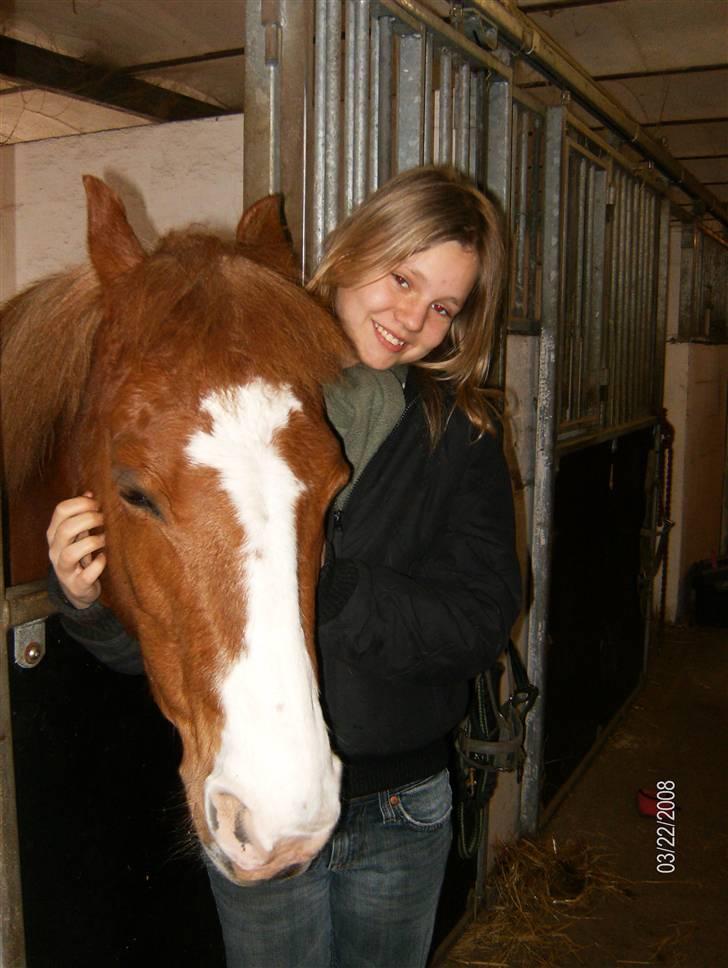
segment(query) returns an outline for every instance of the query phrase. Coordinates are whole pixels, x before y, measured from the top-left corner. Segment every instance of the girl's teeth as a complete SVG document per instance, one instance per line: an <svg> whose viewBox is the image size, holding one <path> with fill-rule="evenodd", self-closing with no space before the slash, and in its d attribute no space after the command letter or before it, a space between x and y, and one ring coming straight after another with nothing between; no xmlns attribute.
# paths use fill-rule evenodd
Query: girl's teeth
<svg viewBox="0 0 728 968"><path fill-rule="evenodd" d="M375 326L378 332L389 342L393 345L398 346L404 345L404 341L397 338L379 324L375 322Z"/></svg>

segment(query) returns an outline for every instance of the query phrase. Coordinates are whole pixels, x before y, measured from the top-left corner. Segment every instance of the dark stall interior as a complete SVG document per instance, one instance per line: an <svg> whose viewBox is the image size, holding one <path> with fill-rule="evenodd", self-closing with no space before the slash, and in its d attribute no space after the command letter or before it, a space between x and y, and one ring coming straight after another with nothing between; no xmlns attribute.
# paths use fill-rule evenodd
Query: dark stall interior
<svg viewBox="0 0 728 968"><path fill-rule="evenodd" d="M543 801L548 804L616 712L638 685L643 666L644 606L644 574L641 556L641 534L647 509L646 472L652 445L652 430L645 430L563 456L559 463L556 483L553 558L547 673Z"/></svg>
<svg viewBox="0 0 728 968"><path fill-rule="evenodd" d="M180 750L176 732L153 703L145 676L124 676L107 670L64 633L56 616L48 621L45 659L32 671L10 662L17 802L27 962L32 968L136 966L149 963L184 966L224 966L218 923L199 849L191 834L182 787L177 772Z"/></svg>

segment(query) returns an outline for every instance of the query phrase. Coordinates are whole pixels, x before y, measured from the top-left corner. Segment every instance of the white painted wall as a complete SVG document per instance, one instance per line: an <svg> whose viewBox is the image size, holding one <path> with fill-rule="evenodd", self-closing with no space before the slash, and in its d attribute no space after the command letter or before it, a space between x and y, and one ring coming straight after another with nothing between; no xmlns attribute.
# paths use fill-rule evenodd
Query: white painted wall
<svg viewBox="0 0 728 968"><path fill-rule="evenodd" d="M726 449L728 397L728 345L715 345L693 342L667 342L664 403L669 420L675 428L672 485L671 516L675 523L671 533L666 602L666 619L671 622L681 621L686 617L687 595L687 572L693 563L720 554L726 467ZM659 589L660 575L655 585Z"/></svg>
<svg viewBox="0 0 728 968"><path fill-rule="evenodd" d="M102 177L123 197L131 223L143 243L148 244L170 229L196 222L231 236L242 210L243 115L102 132L0 147L0 299L6 298L37 279L85 260L86 208L81 176L87 173Z"/></svg>

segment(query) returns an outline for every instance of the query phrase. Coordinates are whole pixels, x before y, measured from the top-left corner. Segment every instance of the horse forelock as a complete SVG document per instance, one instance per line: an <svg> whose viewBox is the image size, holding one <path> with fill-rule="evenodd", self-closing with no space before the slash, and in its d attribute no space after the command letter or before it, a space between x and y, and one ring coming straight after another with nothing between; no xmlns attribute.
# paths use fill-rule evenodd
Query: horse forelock
<svg viewBox="0 0 728 968"><path fill-rule="evenodd" d="M2 407L3 454L6 484L11 494L19 492L27 478L43 469L53 450L64 443L80 408L91 363L93 339L103 318L101 290L94 272L88 265L52 276L30 287L13 298L0 310L1 350L0 396Z"/></svg>
<svg viewBox="0 0 728 968"><path fill-rule="evenodd" d="M346 341L337 323L301 287L250 258L238 244L199 234L174 232L165 237L140 269L129 275L123 295L125 343L133 342L142 358L175 361L188 357L187 367L219 377L218 383L240 383L240 374L248 371L274 384L293 384L307 393L334 379L340 370Z"/></svg>

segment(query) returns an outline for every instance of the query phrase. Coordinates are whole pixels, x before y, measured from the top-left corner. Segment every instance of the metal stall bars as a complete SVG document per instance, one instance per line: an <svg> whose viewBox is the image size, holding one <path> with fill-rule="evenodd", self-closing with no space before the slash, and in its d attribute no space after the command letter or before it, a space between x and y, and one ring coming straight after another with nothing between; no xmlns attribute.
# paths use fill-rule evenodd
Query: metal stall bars
<svg viewBox="0 0 728 968"><path fill-rule="evenodd" d="M510 247L508 296L510 301L508 327L509 332L536 335L539 331L541 313L542 207L544 152L544 107L528 100L521 92L515 91L513 96L512 117L512 142L511 146L512 172L510 211Z"/></svg>
<svg viewBox="0 0 728 968"><path fill-rule="evenodd" d="M566 156L564 179L565 222L564 227L564 267L559 347L559 435L562 439L600 426L599 389L600 384L603 317L603 273L604 269L607 163L595 150L582 144L573 135L573 129L567 125L564 145Z"/></svg>
<svg viewBox="0 0 728 968"><path fill-rule="evenodd" d="M299 0L245 0L245 49L243 190L244 208L268 194L281 193L285 200L286 217L295 248L302 254L306 249L306 221L304 214L308 206L307 188L310 177L308 170L307 131L312 110L310 78L313 60L314 21L312 4Z"/></svg>
<svg viewBox="0 0 728 968"><path fill-rule="evenodd" d="M665 315L664 290L657 285L665 275L667 263L667 239L666 204L646 174L633 173L618 152L573 117L568 117L565 135L566 169L564 173L564 263L561 310L559 364L559 446L562 451L654 424L660 406Z"/></svg>
<svg viewBox="0 0 728 968"><path fill-rule="evenodd" d="M505 211L508 199L509 164L496 162L495 146L509 145L511 68L414 0L316 0L311 186L309 243L305 257L309 274L320 259L326 235L372 191L398 171L429 162L453 163L490 191Z"/></svg>
<svg viewBox="0 0 728 968"><path fill-rule="evenodd" d="M531 552L532 601L529 618L527 653L527 667L530 681L539 689L539 696L526 725L526 748L528 752L524 770L520 812L521 833L534 833L537 827L539 816L546 693L546 649L553 535L553 502L555 482L556 439L558 420L557 391L557 367L562 266L562 218L564 183L564 150L566 114L564 107L547 108L546 116L544 158L542 297L537 389L538 403L535 438L534 481Z"/></svg>
<svg viewBox="0 0 728 968"><path fill-rule="evenodd" d="M683 339L700 338L716 342L728 340L728 241L706 231L696 220L684 226L682 232L680 271L681 276L680 299L679 334Z"/></svg>
<svg viewBox="0 0 728 968"><path fill-rule="evenodd" d="M658 283L660 272L661 205L657 193L615 161L613 169L610 268L610 282L608 296L608 316L607 367L609 381L604 426L614 431L655 421L659 413L657 380L661 383L664 328L664 313L658 313Z"/></svg>

